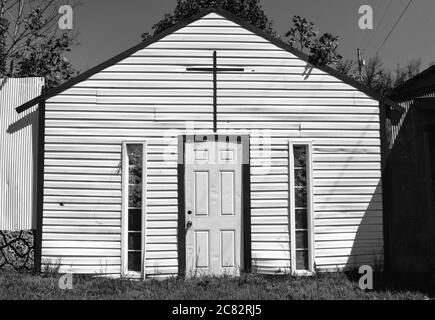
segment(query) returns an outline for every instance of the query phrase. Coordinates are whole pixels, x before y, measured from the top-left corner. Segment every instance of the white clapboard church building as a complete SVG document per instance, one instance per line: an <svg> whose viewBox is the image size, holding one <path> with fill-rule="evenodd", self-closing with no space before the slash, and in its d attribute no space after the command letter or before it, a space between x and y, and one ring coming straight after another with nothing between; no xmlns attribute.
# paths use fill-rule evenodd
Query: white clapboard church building
<svg viewBox="0 0 435 320"><path fill-rule="evenodd" d="M147 40L55 89L48 91L16 109L21 112L37 104L40 110L38 210L37 264L59 264L63 272L102 274L143 278L182 275L252 272L279 274L298 274L357 267L361 265L382 266L384 245L381 171L383 138L380 123L383 114L392 110L402 110L399 106L373 93L328 67L312 67L305 55L219 8L213 7Z"/></svg>

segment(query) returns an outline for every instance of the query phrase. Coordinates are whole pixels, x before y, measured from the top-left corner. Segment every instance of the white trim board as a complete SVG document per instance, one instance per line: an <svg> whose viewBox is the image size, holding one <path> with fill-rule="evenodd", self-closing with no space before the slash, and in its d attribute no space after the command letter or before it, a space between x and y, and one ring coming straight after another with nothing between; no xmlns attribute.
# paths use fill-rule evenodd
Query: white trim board
<svg viewBox="0 0 435 320"><path fill-rule="evenodd" d="M289 163L289 221L290 255L290 260L291 273L297 275L303 275L312 274L314 271L314 262L315 258L314 249L314 223L313 200L313 169L312 152L313 148L311 140L294 138L288 141ZM308 242L308 270L296 270L296 242L295 219L295 203L294 196L295 192L294 187L294 161L293 146L296 145L304 145L308 147L307 158L307 214Z"/></svg>
<svg viewBox="0 0 435 320"><path fill-rule="evenodd" d="M146 194L147 178L147 145L146 141L124 141L122 144L122 158L121 162L122 182L122 207L121 230L121 237L122 241L121 250L121 273L123 277L138 279L146 279L146 232L147 210ZM143 144L142 171L142 220L141 241L142 245L141 272L136 272L128 271L128 192L128 168L127 145L130 144Z"/></svg>

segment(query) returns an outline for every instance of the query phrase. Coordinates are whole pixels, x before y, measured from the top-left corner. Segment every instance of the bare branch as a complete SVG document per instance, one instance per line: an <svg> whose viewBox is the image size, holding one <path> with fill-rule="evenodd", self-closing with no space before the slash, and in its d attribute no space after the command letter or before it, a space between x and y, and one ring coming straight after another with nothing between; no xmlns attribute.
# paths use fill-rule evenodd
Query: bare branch
<svg viewBox="0 0 435 320"><path fill-rule="evenodd" d="M35 33L42 30L41 29L46 25L46 23L51 21L57 18L57 12L56 10L56 15L52 15L47 19L45 23L35 30L30 30L30 31L25 28L24 29L20 34L14 34L14 35L11 40L11 44L9 48L10 49L6 51L6 56L10 55L11 53L15 51L14 48L19 42L19 41L24 40L33 33ZM55 1L56 0L49 0L45 7L41 10L40 11L39 15L42 17L44 14L50 7Z"/></svg>
<svg viewBox="0 0 435 320"><path fill-rule="evenodd" d="M0 69L2 75L13 76L45 76L48 82L51 86L58 85L62 82L70 78L75 72L70 63L62 59L64 53L69 49L77 35L70 31L62 33L61 35L56 25L59 17L58 8L60 4L70 3L75 7L81 3L79 1L59 0L0 0L0 14L6 17L6 22L7 30L3 29L2 40L4 44L1 54L4 62Z"/></svg>

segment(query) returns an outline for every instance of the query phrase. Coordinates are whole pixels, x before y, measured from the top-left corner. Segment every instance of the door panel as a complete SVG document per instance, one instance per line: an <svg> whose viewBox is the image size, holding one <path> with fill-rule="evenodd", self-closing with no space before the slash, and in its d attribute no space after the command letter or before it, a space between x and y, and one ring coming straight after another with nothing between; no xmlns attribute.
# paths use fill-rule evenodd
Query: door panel
<svg viewBox="0 0 435 320"><path fill-rule="evenodd" d="M235 234L235 230L222 230L221 233L221 259L222 257L221 266L224 267L235 267Z"/></svg>
<svg viewBox="0 0 435 320"><path fill-rule="evenodd" d="M195 262L196 268L209 268L210 255L209 248L209 231L207 230L203 231L199 231L195 230L195 244L196 264Z"/></svg>
<svg viewBox="0 0 435 320"><path fill-rule="evenodd" d="M234 208L235 195L234 192L234 171L220 171L220 199L221 215L235 215Z"/></svg>
<svg viewBox="0 0 435 320"><path fill-rule="evenodd" d="M195 179L194 178L195 201L195 213L194 211L195 216L207 216L209 212L209 171L194 171Z"/></svg>
<svg viewBox="0 0 435 320"><path fill-rule="evenodd" d="M227 274L238 275L240 271L242 258L241 253L242 189L242 146L240 142L222 141L211 141L199 142L187 141L185 145L185 196L186 218L186 272L188 276L199 274L209 274L218 275Z"/></svg>

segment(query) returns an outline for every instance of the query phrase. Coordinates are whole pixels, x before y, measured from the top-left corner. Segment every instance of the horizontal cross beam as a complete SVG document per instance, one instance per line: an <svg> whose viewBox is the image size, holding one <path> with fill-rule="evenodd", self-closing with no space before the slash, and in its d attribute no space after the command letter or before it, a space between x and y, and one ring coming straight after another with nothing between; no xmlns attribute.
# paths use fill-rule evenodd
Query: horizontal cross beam
<svg viewBox="0 0 435 320"><path fill-rule="evenodd" d="M230 72L228 71L241 72L245 70L242 68L202 68L198 67L198 68L193 67L185 69L188 71L192 71L209 72Z"/></svg>

